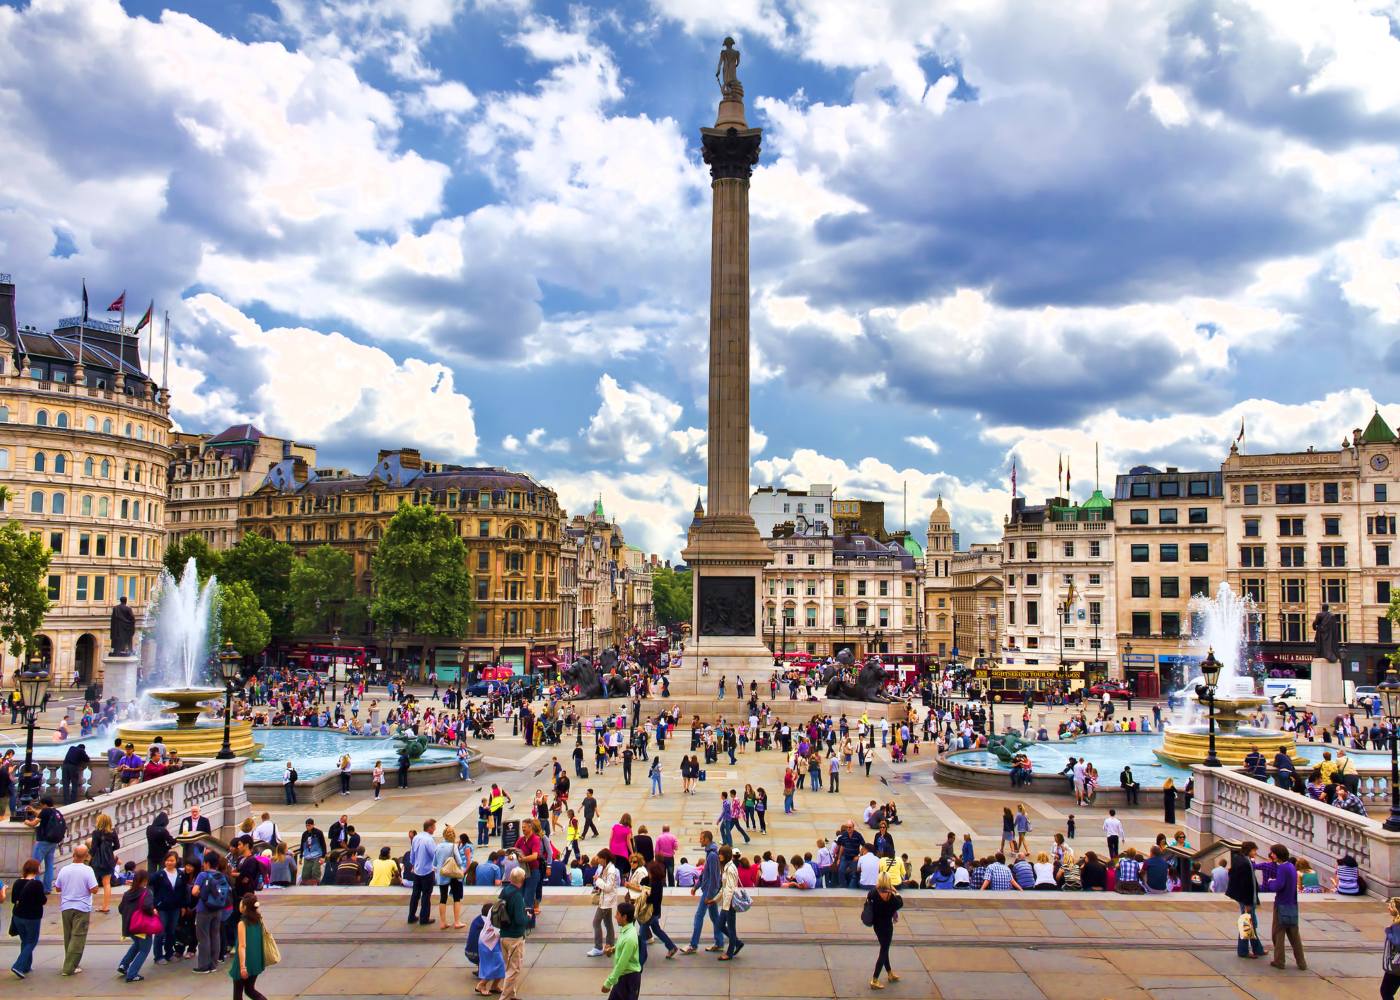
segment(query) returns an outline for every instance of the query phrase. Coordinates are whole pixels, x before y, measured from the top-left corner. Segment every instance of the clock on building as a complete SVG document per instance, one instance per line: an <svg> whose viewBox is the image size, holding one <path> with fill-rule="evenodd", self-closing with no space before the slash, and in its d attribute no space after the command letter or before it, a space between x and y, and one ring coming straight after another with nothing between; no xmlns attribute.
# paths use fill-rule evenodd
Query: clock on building
<svg viewBox="0 0 1400 1000"><path fill-rule="evenodd" d="M1387 456L1383 454L1376 454L1371 458L1370 463L1371 467L1378 472L1383 471L1389 466L1389 460Z"/></svg>

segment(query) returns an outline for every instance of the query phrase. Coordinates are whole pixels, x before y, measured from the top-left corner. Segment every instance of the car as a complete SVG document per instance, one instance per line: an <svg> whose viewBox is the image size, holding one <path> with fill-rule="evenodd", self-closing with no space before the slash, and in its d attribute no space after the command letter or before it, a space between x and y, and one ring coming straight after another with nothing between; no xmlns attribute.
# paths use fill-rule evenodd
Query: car
<svg viewBox="0 0 1400 1000"><path fill-rule="evenodd" d="M1369 708L1378 693L1377 687L1373 685L1363 685L1355 688L1352 699L1352 705L1361 708Z"/></svg>
<svg viewBox="0 0 1400 1000"><path fill-rule="evenodd" d="M1301 697L1295 688L1291 686L1273 696L1272 703L1275 709L1279 711L1285 711L1289 709L1300 709L1306 707L1308 701Z"/></svg>
<svg viewBox="0 0 1400 1000"><path fill-rule="evenodd" d="M1089 690L1090 695L1101 699L1106 692L1112 698L1129 698L1134 697L1134 691L1123 683L1115 681L1105 681L1093 685Z"/></svg>

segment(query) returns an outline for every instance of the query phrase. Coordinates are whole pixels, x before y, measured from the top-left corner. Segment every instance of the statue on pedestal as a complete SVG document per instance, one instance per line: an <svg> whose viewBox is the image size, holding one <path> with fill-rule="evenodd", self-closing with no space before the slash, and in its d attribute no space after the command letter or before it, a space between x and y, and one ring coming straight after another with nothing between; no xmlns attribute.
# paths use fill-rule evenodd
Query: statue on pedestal
<svg viewBox="0 0 1400 1000"><path fill-rule="evenodd" d="M723 42L724 48L720 54L715 75L720 84L723 98L742 98L743 94L742 86L737 77L737 70L740 60L740 52L734 48L735 43L733 37L726 37Z"/></svg>
<svg viewBox="0 0 1400 1000"><path fill-rule="evenodd" d="M119 604L112 609L109 630L111 656L132 656L136 624L134 613L124 596L119 599Z"/></svg>
<svg viewBox="0 0 1400 1000"><path fill-rule="evenodd" d="M1315 658L1333 662L1340 662L1340 620L1337 615L1330 612L1328 604L1323 604L1321 610L1315 617L1313 622L1315 653Z"/></svg>

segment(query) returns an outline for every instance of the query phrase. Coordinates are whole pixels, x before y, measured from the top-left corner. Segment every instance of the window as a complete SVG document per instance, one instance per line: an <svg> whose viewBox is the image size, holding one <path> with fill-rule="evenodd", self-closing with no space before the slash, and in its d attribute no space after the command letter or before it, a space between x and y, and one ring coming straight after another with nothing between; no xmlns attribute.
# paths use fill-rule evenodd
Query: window
<svg viewBox="0 0 1400 1000"><path fill-rule="evenodd" d="M478 522L478 537L485 538L490 537L490 520L483 519Z"/></svg>
<svg viewBox="0 0 1400 1000"><path fill-rule="evenodd" d="M1180 612L1162 612L1160 616L1160 622L1161 634L1165 637L1180 637Z"/></svg>
<svg viewBox="0 0 1400 1000"><path fill-rule="evenodd" d="M1034 573L1028 573L1026 576L1026 583L1027 587L1033 588L1038 586L1038 574Z"/></svg>
<svg viewBox="0 0 1400 1000"><path fill-rule="evenodd" d="M1136 498L1151 497L1150 483L1146 482L1135 482L1131 484L1130 493L1131 497Z"/></svg>
<svg viewBox="0 0 1400 1000"><path fill-rule="evenodd" d="M97 535L95 538L95 555L98 557L106 557L108 549L106 535Z"/></svg>
<svg viewBox="0 0 1400 1000"><path fill-rule="evenodd" d="M90 432L96 432L97 428L97 422L95 416L89 416L86 418L85 425L85 429Z"/></svg>
<svg viewBox="0 0 1400 1000"><path fill-rule="evenodd" d="M1034 542L1026 542L1026 555L1028 560L1035 560L1038 556L1038 545Z"/></svg>
<svg viewBox="0 0 1400 1000"><path fill-rule="evenodd" d="M1135 637L1149 637L1151 634L1151 612L1133 612L1131 620L1132 634Z"/></svg>
<svg viewBox="0 0 1400 1000"><path fill-rule="evenodd" d="M816 565L816 557L814 553L807 553L807 565L812 566Z"/></svg>
<svg viewBox="0 0 1400 1000"><path fill-rule="evenodd" d="M1102 582L1101 574L1095 573L1091 573L1088 577L1088 582L1090 586L1100 586Z"/></svg>
<svg viewBox="0 0 1400 1000"><path fill-rule="evenodd" d="M1323 517L1324 535L1331 536L1340 536L1340 518L1335 516ZM1392 529L1393 527L1393 518L1392 520Z"/></svg>
<svg viewBox="0 0 1400 1000"><path fill-rule="evenodd" d="M1132 562L1147 562L1149 559L1149 546L1145 544L1135 544L1130 547L1130 558Z"/></svg>
<svg viewBox="0 0 1400 1000"><path fill-rule="evenodd" d="M36 426L48 426L49 422L47 411L40 409L36 415Z"/></svg>
<svg viewBox="0 0 1400 1000"><path fill-rule="evenodd" d="M1282 483L1275 486L1275 502L1279 504L1303 504L1307 502L1306 493L1306 484L1300 483Z"/></svg>
<svg viewBox="0 0 1400 1000"><path fill-rule="evenodd" d="M32 462L33 471L38 472L46 472L47 461L45 453L41 452L36 452L33 457Z"/></svg>
<svg viewBox="0 0 1400 1000"><path fill-rule="evenodd" d="M1191 497L1199 497L1209 496L1209 481L1202 479L1192 479L1188 485L1188 492Z"/></svg>
<svg viewBox="0 0 1400 1000"><path fill-rule="evenodd" d="M1179 578L1175 577L1161 577L1159 581L1159 592L1161 597L1166 598L1178 598L1180 595Z"/></svg>
<svg viewBox="0 0 1400 1000"><path fill-rule="evenodd" d="M1188 548L1188 557L1190 562L1205 562L1209 561L1209 543L1191 543Z"/></svg>
<svg viewBox="0 0 1400 1000"><path fill-rule="evenodd" d="M863 580L857 580L857 596L866 596L867 592L867 581Z"/></svg>
<svg viewBox="0 0 1400 1000"><path fill-rule="evenodd" d="M128 499L122 499L120 502L120 518L124 520L128 519L129 511L129 503Z"/></svg>
<svg viewBox="0 0 1400 1000"><path fill-rule="evenodd" d="M59 454L54 457L54 472L57 474L62 474L66 473L66 458L63 454Z"/></svg>
<svg viewBox="0 0 1400 1000"><path fill-rule="evenodd" d="M1146 598L1150 597L1150 585L1148 577L1133 577L1131 580L1131 596L1134 598Z"/></svg>
<svg viewBox="0 0 1400 1000"><path fill-rule="evenodd" d="M490 554L486 551L479 551L477 558L477 567L479 572L489 572L490 564Z"/></svg>
<svg viewBox="0 0 1400 1000"><path fill-rule="evenodd" d="M1075 639L1072 637L1066 637L1064 641L1064 647L1067 649L1071 649L1075 647Z"/></svg>
<svg viewBox="0 0 1400 1000"><path fill-rule="evenodd" d="M1207 508L1197 507L1188 508L1188 523L1193 524L1204 524L1208 523L1208 513Z"/></svg>
<svg viewBox="0 0 1400 1000"><path fill-rule="evenodd" d="M489 581L484 579L477 580L477 600L485 600L489 599Z"/></svg>
<svg viewBox="0 0 1400 1000"><path fill-rule="evenodd" d="M1244 533L1246 537L1260 537L1260 519L1256 518L1246 518L1244 521Z"/></svg>
<svg viewBox="0 0 1400 1000"><path fill-rule="evenodd" d="M63 533L60 531L52 531L49 536L49 544L51 551L58 553L62 553L63 543Z"/></svg>
<svg viewBox="0 0 1400 1000"><path fill-rule="evenodd" d="M842 597L846 595L846 581L843 579L837 579L835 582L835 596Z"/></svg>
<svg viewBox="0 0 1400 1000"><path fill-rule="evenodd" d="M10 466L8 449L0 449L0 470L8 470Z"/></svg>
<svg viewBox="0 0 1400 1000"><path fill-rule="evenodd" d="M1014 542L1007 543L1007 552L1006 554L1008 559L1014 559L1016 554L1016 546Z"/></svg>
<svg viewBox="0 0 1400 1000"><path fill-rule="evenodd" d="M1159 524L1178 524L1178 508L1161 508L1159 511Z"/></svg>
<svg viewBox="0 0 1400 1000"><path fill-rule="evenodd" d="M1146 509L1130 509L1130 524L1137 525L1144 525L1149 523L1149 511Z"/></svg>
<svg viewBox="0 0 1400 1000"><path fill-rule="evenodd" d="M1162 497L1176 497L1180 495L1180 484L1176 481L1164 481L1160 483L1159 495Z"/></svg>
<svg viewBox="0 0 1400 1000"><path fill-rule="evenodd" d="M1029 599L1026 603L1026 622L1027 626L1036 626L1039 624L1038 613L1038 601Z"/></svg>
<svg viewBox="0 0 1400 1000"><path fill-rule="evenodd" d="M846 626L846 609L842 607L838 607L834 609L834 625L839 628Z"/></svg>
<svg viewBox="0 0 1400 1000"><path fill-rule="evenodd" d="M1280 599L1283 604L1300 604L1305 603L1306 589L1305 580L1301 578L1282 578L1280 589Z"/></svg>
<svg viewBox="0 0 1400 1000"><path fill-rule="evenodd" d="M1074 558L1075 552L1075 547L1073 542L1065 542L1063 545L1063 553L1065 558Z"/></svg>
<svg viewBox="0 0 1400 1000"><path fill-rule="evenodd" d="M84 556L90 555L91 541L91 536L87 533L79 533L78 554Z"/></svg>
<svg viewBox="0 0 1400 1000"><path fill-rule="evenodd" d="M1265 566L1264 551L1264 546L1240 546L1240 566L1250 568L1261 568Z"/></svg>
<svg viewBox="0 0 1400 1000"><path fill-rule="evenodd" d="M1286 642L1301 642L1303 635L1303 612L1288 612L1281 615L1282 634L1281 639Z"/></svg>
<svg viewBox="0 0 1400 1000"><path fill-rule="evenodd" d="M1091 557L1099 557L1101 554L1101 543L1097 541L1091 541L1089 544L1089 553Z"/></svg>
<svg viewBox="0 0 1400 1000"><path fill-rule="evenodd" d="M1390 535L1396 534L1396 518L1392 515L1376 515L1367 518L1367 534Z"/></svg>
<svg viewBox="0 0 1400 1000"><path fill-rule="evenodd" d="M1173 543L1159 545L1159 560L1163 562L1177 562L1179 559L1178 545Z"/></svg>
<svg viewBox="0 0 1400 1000"><path fill-rule="evenodd" d="M1278 532L1281 537L1301 537L1304 533L1304 518L1300 517L1280 517L1278 520Z"/></svg>
<svg viewBox="0 0 1400 1000"><path fill-rule="evenodd" d="M1280 566L1294 568L1305 566L1305 546L1280 546Z"/></svg>
<svg viewBox="0 0 1400 1000"><path fill-rule="evenodd" d="M806 582L805 591L807 597L815 597L817 592L815 581L810 580Z"/></svg>
<svg viewBox="0 0 1400 1000"><path fill-rule="evenodd" d="M1378 544L1374 546L1375 554L1375 562L1377 566L1385 566L1390 565L1390 546L1387 544Z"/></svg>
<svg viewBox="0 0 1400 1000"><path fill-rule="evenodd" d="M75 598L78 601L86 601L88 598L88 575L79 575L76 577Z"/></svg>
<svg viewBox="0 0 1400 1000"><path fill-rule="evenodd" d="M1391 584L1387 581L1378 581L1376 584L1376 603L1381 604L1389 604L1391 597Z"/></svg>
<svg viewBox="0 0 1400 1000"><path fill-rule="evenodd" d="M786 553L786 565L794 565L794 553Z"/></svg>
<svg viewBox="0 0 1400 1000"><path fill-rule="evenodd" d="M815 628L817 624L817 609L814 607L808 607L805 609L806 627L811 628Z"/></svg>
<svg viewBox="0 0 1400 1000"><path fill-rule="evenodd" d="M92 477L94 473L94 459L91 457L87 457L84 461L83 474L88 477Z"/></svg>
<svg viewBox="0 0 1400 1000"><path fill-rule="evenodd" d="M824 503L816 503L814 506L814 512L819 514L824 513L825 509Z"/></svg>
<svg viewBox="0 0 1400 1000"><path fill-rule="evenodd" d="M1245 578L1242 582L1242 587L1244 595L1257 605L1262 606L1264 602L1265 582L1263 578Z"/></svg>
<svg viewBox="0 0 1400 1000"><path fill-rule="evenodd" d="M1346 578L1324 577L1321 582L1322 599L1324 603L1339 605L1346 604L1347 595Z"/></svg>
<svg viewBox="0 0 1400 1000"><path fill-rule="evenodd" d="M56 414L56 426L61 429L69 427L69 420L67 412L60 412ZM57 381L65 381L61 378L58 378Z"/></svg>
<svg viewBox="0 0 1400 1000"><path fill-rule="evenodd" d="M1346 547L1342 545L1320 545L1321 565L1325 567L1342 567L1346 565Z"/></svg>
<svg viewBox="0 0 1400 1000"><path fill-rule="evenodd" d="M109 517L110 503L109 498L105 497L99 497L98 502L98 516L104 518Z"/></svg>
<svg viewBox="0 0 1400 1000"><path fill-rule="evenodd" d="M100 466L101 478L111 478L111 462L107 459L103 459Z"/></svg>
<svg viewBox="0 0 1400 1000"><path fill-rule="evenodd" d="M1389 644L1393 642L1392 629L1392 624L1387 617L1382 617L1377 620L1377 635L1379 643Z"/></svg>
<svg viewBox="0 0 1400 1000"><path fill-rule="evenodd" d="M1208 596L1211 592L1211 586L1209 577L1199 576L1192 576L1189 580L1189 596L1206 595Z"/></svg>
<svg viewBox="0 0 1400 1000"><path fill-rule="evenodd" d="M1257 484L1250 484L1243 487L1243 503L1246 505L1257 505L1259 502L1259 489Z"/></svg>
<svg viewBox="0 0 1400 1000"><path fill-rule="evenodd" d="M60 600L61 592L61 576L56 574L47 576L47 595L50 601L56 602Z"/></svg>
<svg viewBox="0 0 1400 1000"><path fill-rule="evenodd" d="M1091 601L1089 604L1089 620L1092 625L1102 625L1102 603L1098 601Z"/></svg>
<svg viewBox="0 0 1400 1000"><path fill-rule="evenodd" d="M112 419L108 418L103 420L102 431L105 434L112 434L113 430L113 424Z"/></svg>
<svg viewBox="0 0 1400 1000"><path fill-rule="evenodd" d="M1375 502L1386 502L1387 498L1387 484L1378 483L1373 486L1373 497Z"/></svg>
<svg viewBox="0 0 1400 1000"><path fill-rule="evenodd" d="M1339 502L1339 484L1335 482L1323 483L1323 502L1327 504L1335 504Z"/></svg>
<svg viewBox="0 0 1400 1000"><path fill-rule="evenodd" d="M44 513L44 494L40 491L35 491L30 494L29 513Z"/></svg>
<svg viewBox="0 0 1400 1000"><path fill-rule="evenodd" d="M92 583L93 587L92 598L95 601L101 601L105 599L105 589L106 577L99 575L93 577Z"/></svg>

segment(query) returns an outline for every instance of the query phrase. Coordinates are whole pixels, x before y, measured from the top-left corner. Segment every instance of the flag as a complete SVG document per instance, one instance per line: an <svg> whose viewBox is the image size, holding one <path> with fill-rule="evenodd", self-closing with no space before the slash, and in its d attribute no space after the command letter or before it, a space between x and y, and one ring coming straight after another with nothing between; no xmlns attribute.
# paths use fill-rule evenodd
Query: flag
<svg viewBox="0 0 1400 1000"><path fill-rule="evenodd" d="M147 309L132 332L132 336L138 336L143 328L152 323L153 319L153 299Z"/></svg>
<svg viewBox="0 0 1400 1000"><path fill-rule="evenodd" d="M1064 473L1064 459L1063 455L1059 455L1057 463L1057 490L1058 488L1058 484Z"/></svg>
<svg viewBox="0 0 1400 1000"><path fill-rule="evenodd" d="M1070 462L1068 458L1066 458L1065 465L1065 486L1067 494L1070 492L1071 488L1070 484L1071 480L1070 473Z"/></svg>
<svg viewBox="0 0 1400 1000"><path fill-rule="evenodd" d="M1015 458L1013 458L1013 467L1011 475L1011 490L1013 498L1015 498L1017 494L1017 466Z"/></svg>
<svg viewBox="0 0 1400 1000"><path fill-rule="evenodd" d="M85 284L85 278L82 283L82 301L81 322L86 323L89 318L89 299Z"/></svg>
<svg viewBox="0 0 1400 1000"><path fill-rule="evenodd" d="M125 308L125 290L108 306L107 312L122 312Z"/></svg>
<svg viewBox="0 0 1400 1000"><path fill-rule="evenodd" d="M1236 441L1237 444L1241 442L1245 439L1245 422L1243 417L1242 417L1240 430L1237 436Z"/></svg>

